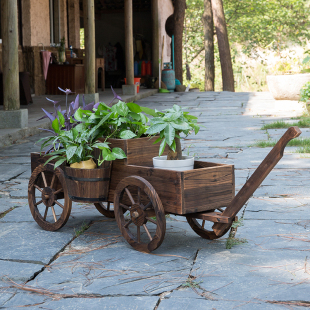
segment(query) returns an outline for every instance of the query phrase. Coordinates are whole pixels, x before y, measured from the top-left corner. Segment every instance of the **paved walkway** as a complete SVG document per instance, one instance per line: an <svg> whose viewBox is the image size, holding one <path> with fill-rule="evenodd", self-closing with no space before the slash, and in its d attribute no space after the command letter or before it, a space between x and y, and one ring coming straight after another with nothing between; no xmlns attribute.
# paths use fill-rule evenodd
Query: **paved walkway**
<svg viewBox="0 0 310 310"><path fill-rule="evenodd" d="M39 149L33 143L40 138L36 135L19 144L0 149L0 213L7 212L0 220L0 309L19 309L25 305L33 309L197 309L301 309L310 307L310 260L309 256L310 212L310 157L296 153L296 148L287 147L283 158L258 189L239 214L244 219L233 240L236 244L230 249L226 249L228 235L213 241L203 239L194 233L183 217L170 216L167 220L167 230L164 242L153 254L143 254L132 249L121 236L115 221L101 216L93 206L74 203L72 214L66 226L56 232L43 231L33 220L27 204L27 184L30 173L30 152ZM160 94L141 100L140 104L161 110L176 103L189 109L191 113L197 115L203 126L199 134L183 142L190 152L205 161L234 164L236 171L236 190L238 191L271 149L250 147L257 140L278 139L284 130L259 130L263 124L300 115L304 112L302 105L296 102L274 101L268 93L210 93ZM302 137L309 137L309 129L303 129ZM84 233L82 229L85 224L91 225Z"/></svg>

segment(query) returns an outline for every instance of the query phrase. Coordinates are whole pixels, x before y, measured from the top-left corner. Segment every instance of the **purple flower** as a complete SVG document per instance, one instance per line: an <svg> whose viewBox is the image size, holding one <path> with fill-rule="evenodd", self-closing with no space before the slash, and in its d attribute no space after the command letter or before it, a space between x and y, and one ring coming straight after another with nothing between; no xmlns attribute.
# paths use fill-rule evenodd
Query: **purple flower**
<svg viewBox="0 0 310 310"><path fill-rule="evenodd" d="M70 93L75 93L73 92L69 89L66 88L64 91L62 88L58 87L59 90L63 92L67 95L72 94Z"/></svg>
<svg viewBox="0 0 310 310"><path fill-rule="evenodd" d="M111 106L112 102L116 99L121 100L122 102L122 98L121 97L117 95L112 86L111 87L114 97L111 102L110 102L108 106Z"/></svg>

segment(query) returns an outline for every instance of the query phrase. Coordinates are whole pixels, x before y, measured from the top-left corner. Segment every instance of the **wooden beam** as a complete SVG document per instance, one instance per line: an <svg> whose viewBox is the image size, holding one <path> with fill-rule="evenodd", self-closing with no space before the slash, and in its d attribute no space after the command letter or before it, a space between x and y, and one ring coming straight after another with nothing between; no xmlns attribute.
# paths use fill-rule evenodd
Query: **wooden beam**
<svg viewBox="0 0 310 310"><path fill-rule="evenodd" d="M125 7L124 13L125 17L125 49L126 67L126 71L127 85L134 85L134 62L133 41L133 17L132 0L126 0L124 1Z"/></svg>
<svg viewBox="0 0 310 310"><path fill-rule="evenodd" d="M85 53L85 94L95 94L95 64L96 60L95 45L95 13L94 0L84 0L83 4L84 18Z"/></svg>
<svg viewBox="0 0 310 310"><path fill-rule="evenodd" d="M2 55L3 81L3 90L4 106L4 110L20 110L19 82L19 73L18 50L18 7L17 0L1 0L2 38L3 42L2 47L3 50Z"/></svg>
<svg viewBox="0 0 310 310"><path fill-rule="evenodd" d="M159 77L159 62L160 52L159 47L160 49L159 39L160 41L159 34L159 5L158 0L152 0L152 32L153 36L152 49L153 69L153 76L155 77Z"/></svg>

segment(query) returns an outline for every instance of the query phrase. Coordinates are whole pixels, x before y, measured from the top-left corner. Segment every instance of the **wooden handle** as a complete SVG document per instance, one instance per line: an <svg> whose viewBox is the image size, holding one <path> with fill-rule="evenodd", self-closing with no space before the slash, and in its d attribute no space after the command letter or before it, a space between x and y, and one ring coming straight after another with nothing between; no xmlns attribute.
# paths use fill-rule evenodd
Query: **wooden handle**
<svg viewBox="0 0 310 310"><path fill-rule="evenodd" d="M289 128L266 157L242 188L229 204L224 211L222 215L233 218L240 210L247 201L252 195L279 161L283 156L284 150L288 142L293 139L299 136L301 133L300 129L296 126ZM213 229L216 235L220 235L224 231L227 226L227 224L216 223L213 225Z"/></svg>

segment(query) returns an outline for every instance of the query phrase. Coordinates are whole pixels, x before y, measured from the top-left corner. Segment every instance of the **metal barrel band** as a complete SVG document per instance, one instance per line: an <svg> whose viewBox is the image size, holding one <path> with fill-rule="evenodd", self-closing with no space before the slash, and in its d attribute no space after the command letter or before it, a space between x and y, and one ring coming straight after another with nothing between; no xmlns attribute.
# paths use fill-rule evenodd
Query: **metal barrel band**
<svg viewBox="0 0 310 310"><path fill-rule="evenodd" d="M65 178L75 181L86 182L93 182L106 181L110 181L110 178L81 178L70 176L66 174L65 173Z"/></svg>
<svg viewBox="0 0 310 310"><path fill-rule="evenodd" d="M95 198L90 198L80 197L68 195L71 200L73 201L77 201L88 202L86 201L95 202L105 202L107 201L107 197Z"/></svg>

